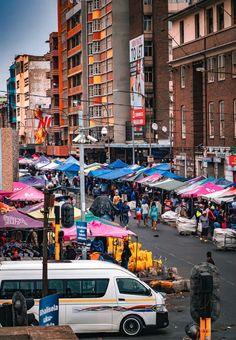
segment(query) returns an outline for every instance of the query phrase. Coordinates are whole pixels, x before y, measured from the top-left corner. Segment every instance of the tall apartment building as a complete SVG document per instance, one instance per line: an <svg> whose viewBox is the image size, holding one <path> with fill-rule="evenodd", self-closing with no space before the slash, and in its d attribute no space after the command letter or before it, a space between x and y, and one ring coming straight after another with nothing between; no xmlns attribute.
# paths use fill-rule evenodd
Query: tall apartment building
<svg viewBox="0 0 236 340"><path fill-rule="evenodd" d="M49 108L51 102L51 98L47 96L46 92L50 86L50 82L46 77L46 72L50 72L50 63L46 60L44 56L18 55L15 59L15 64L16 70L15 74L16 88L16 119L17 123L16 127L19 132L19 143L30 146L35 144L35 133L38 123L38 119L35 119L35 111L39 106L46 109Z"/></svg>
<svg viewBox="0 0 236 340"><path fill-rule="evenodd" d="M107 139L109 146L108 150L112 152L113 146L122 148L126 141L125 132L126 122L129 118L129 73L129 5L127 0L101 0L76 1L58 0L58 28L59 84L59 104L61 135L61 144L69 146L69 151L74 152L73 140L78 133L78 127L90 127L90 133L100 141L102 127L106 126L108 130ZM114 89L125 91L128 93L114 92Z"/></svg>
<svg viewBox="0 0 236 340"><path fill-rule="evenodd" d="M175 37L175 45L173 51L173 59L171 63L173 72L174 92L174 151L176 170L181 174L187 176L202 175L219 177L224 176L230 180L236 180L236 99L236 0L217 1L201 0L181 11L174 14L170 17L173 26L171 35Z"/></svg>
<svg viewBox="0 0 236 340"><path fill-rule="evenodd" d="M10 76L7 80L7 86L8 106L8 120L9 126L10 126L15 129L16 127L16 87L15 68L15 64L12 64L9 69Z"/></svg>

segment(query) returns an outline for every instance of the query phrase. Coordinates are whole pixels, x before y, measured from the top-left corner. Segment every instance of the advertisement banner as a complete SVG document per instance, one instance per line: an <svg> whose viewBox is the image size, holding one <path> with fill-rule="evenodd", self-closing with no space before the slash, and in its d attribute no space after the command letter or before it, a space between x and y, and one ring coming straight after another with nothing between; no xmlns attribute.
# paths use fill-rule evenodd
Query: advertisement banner
<svg viewBox="0 0 236 340"><path fill-rule="evenodd" d="M42 144L44 143L47 132L47 128L51 126L52 124L52 116L43 113L41 108L36 108L38 109L34 110L35 126L35 135L34 133L35 140L35 144Z"/></svg>
<svg viewBox="0 0 236 340"><path fill-rule="evenodd" d="M232 166L236 166L236 155L233 155L229 156L229 165Z"/></svg>
<svg viewBox="0 0 236 340"><path fill-rule="evenodd" d="M59 324L59 294L53 294L55 295L50 295L40 299L39 306L39 325L42 326L54 326Z"/></svg>
<svg viewBox="0 0 236 340"><path fill-rule="evenodd" d="M142 35L130 41L130 87L131 109L131 122L136 126L145 126L145 89L144 66L144 36Z"/></svg>
<svg viewBox="0 0 236 340"><path fill-rule="evenodd" d="M78 243L82 243L82 244L86 243L87 239L87 222L84 222L76 221L77 235L77 241Z"/></svg>

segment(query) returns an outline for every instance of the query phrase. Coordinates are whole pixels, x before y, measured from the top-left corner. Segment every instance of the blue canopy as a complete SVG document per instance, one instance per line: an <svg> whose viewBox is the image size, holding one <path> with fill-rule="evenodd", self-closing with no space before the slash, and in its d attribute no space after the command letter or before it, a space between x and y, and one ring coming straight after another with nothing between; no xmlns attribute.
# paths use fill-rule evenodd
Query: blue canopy
<svg viewBox="0 0 236 340"><path fill-rule="evenodd" d="M223 187L227 187L233 185L233 184L232 182L225 179L225 178L222 177L217 179L214 181L214 184L219 185Z"/></svg>
<svg viewBox="0 0 236 340"><path fill-rule="evenodd" d="M113 171L114 170L108 169L96 169L98 170L93 170L88 173L88 176L95 177L100 177L98 176L103 175Z"/></svg>
<svg viewBox="0 0 236 340"><path fill-rule="evenodd" d="M148 168L144 171L144 175L145 174L149 176L155 173L159 173L159 171L170 171L170 164L168 163L163 163L152 167L153 168Z"/></svg>
<svg viewBox="0 0 236 340"><path fill-rule="evenodd" d="M70 164L68 163L73 164L78 164L79 166L79 161L78 161L72 156L71 156L68 158L67 159L64 163L65 164Z"/></svg>
<svg viewBox="0 0 236 340"><path fill-rule="evenodd" d="M122 161L118 159L119 160L117 160L114 162L110 164L109 165L108 167L112 169L117 169L124 168L128 166L128 164L127 164Z"/></svg>
<svg viewBox="0 0 236 340"><path fill-rule="evenodd" d="M124 169L119 169L108 172L106 174L102 174L99 176L97 176L98 178L110 180L114 180L124 176L130 174L134 173L135 171L129 168L122 168Z"/></svg>
<svg viewBox="0 0 236 340"><path fill-rule="evenodd" d="M63 164L59 166L58 166L56 170L58 171L67 172L76 172L76 175L80 169L80 166L78 164L68 163L67 164Z"/></svg>

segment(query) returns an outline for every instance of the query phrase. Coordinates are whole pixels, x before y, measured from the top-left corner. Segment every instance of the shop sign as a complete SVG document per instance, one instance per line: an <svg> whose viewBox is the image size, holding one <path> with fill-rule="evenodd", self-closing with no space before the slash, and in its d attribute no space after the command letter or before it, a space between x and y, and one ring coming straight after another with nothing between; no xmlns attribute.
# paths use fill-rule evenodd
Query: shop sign
<svg viewBox="0 0 236 340"><path fill-rule="evenodd" d="M214 163L221 163L221 158L217 157L214 157L213 160Z"/></svg>
<svg viewBox="0 0 236 340"><path fill-rule="evenodd" d="M59 324L59 294L53 294L55 295L50 295L40 299L39 306L39 325L42 326L55 326Z"/></svg>
<svg viewBox="0 0 236 340"><path fill-rule="evenodd" d="M233 155L229 156L229 165L232 166L236 166L236 155Z"/></svg>
<svg viewBox="0 0 236 340"><path fill-rule="evenodd" d="M210 157L205 157L201 159L203 160L201 161L206 162L212 162L212 158Z"/></svg>
<svg viewBox="0 0 236 340"><path fill-rule="evenodd" d="M82 243L82 244L86 243L87 239L87 222L84 222L76 221L77 235L77 241L78 243Z"/></svg>

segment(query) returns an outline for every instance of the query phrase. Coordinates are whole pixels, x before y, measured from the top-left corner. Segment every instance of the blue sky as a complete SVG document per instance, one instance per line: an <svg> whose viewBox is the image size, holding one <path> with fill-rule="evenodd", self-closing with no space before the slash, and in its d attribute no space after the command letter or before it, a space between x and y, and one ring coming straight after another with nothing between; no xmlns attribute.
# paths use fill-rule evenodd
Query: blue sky
<svg viewBox="0 0 236 340"><path fill-rule="evenodd" d="M38 55L45 54L48 50L48 45L44 42L49 39L49 34L53 31L57 31L57 0L0 0L0 90L6 90L6 80L9 76L8 69L17 54L32 54Z"/></svg>

